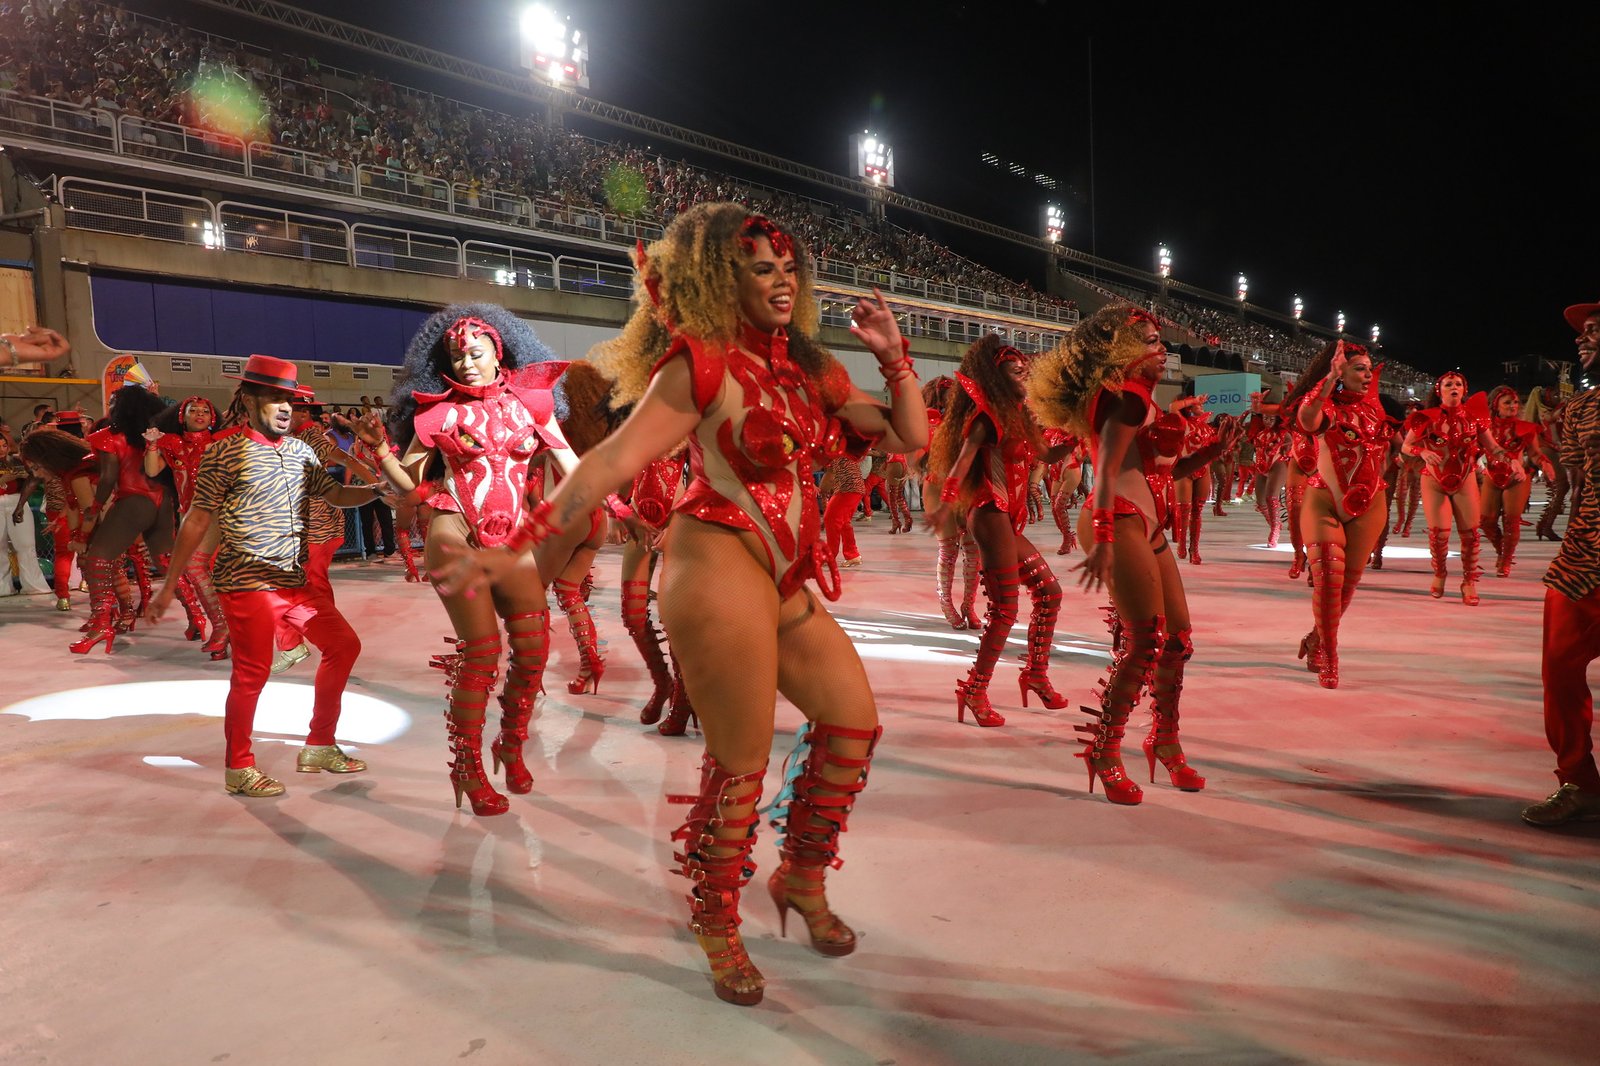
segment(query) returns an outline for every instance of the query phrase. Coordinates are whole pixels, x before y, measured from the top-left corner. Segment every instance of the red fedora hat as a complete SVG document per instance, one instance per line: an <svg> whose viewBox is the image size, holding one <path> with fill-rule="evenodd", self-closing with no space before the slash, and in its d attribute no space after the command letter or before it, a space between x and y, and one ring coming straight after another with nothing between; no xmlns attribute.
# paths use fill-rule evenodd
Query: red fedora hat
<svg viewBox="0 0 1600 1066"><path fill-rule="evenodd" d="M1581 333L1586 319L1600 311L1600 303L1583 303L1568 307L1564 312L1564 318L1575 331Z"/></svg>
<svg viewBox="0 0 1600 1066"><path fill-rule="evenodd" d="M313 389L298 384L296 365L292 362L261 354L254 354L249 357L242 375L222 375L230 379L289 391L303 397L313 395Z"/></svg>

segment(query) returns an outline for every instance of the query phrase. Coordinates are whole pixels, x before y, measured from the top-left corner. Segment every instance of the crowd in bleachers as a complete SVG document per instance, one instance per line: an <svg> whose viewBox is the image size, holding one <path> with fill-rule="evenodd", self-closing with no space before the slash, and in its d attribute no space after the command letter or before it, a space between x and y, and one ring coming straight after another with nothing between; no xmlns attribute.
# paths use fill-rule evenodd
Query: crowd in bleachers
<svg viewBox="0 0 1600 1066"><path fill-rule="evenodd" d="M611 209L664 223L691 206L707 200L739 199L789 226L822 258L1015 298L1068 305L960 256L925 236L843 208L692 166L638 146L600 141L542 123L533 117L505 115L407 88L371 74L354 83L328 76L318 62L305 57L273 55L87 0L30 0L0 4L0 88L155 121L202 128L226 128L248 139L318 155L318 169L337 180L366 165L395 180L416 174L464 187L470 203L498 192L590 210ZM197 71L250 90L263 104L248 129L238 129L237 94L227 94L225 119L207 95L190 91ZM634 176L637 201L614 205L608 182L619 167Z"/></svg>

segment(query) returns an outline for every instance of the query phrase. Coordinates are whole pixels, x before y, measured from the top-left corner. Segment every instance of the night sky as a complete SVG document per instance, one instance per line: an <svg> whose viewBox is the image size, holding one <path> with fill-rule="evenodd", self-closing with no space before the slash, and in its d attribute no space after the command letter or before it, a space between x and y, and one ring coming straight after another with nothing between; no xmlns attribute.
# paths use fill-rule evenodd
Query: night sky
<svg viewBox="0 0 1600 1066"><path fill-rule="evenodd" d="M1177 279L1231 293L1237 272L1249 276L1251 302L1287 311L1294 293L1305 299L1308 320L1327 325L1341 308L1359 337L1380 322L1386 353L1428 370L1464 366L1476 387L1492 385L1503 360L1526 354L1572 358L1572 334L1559 315L1566 304L1600 299L1590 207L1600 155L1593 36L1574 23L1474 21L1465 7L1434 20L1272 6L1220 17L1212 4L1180 9L1056 3L901 3L572 2L573 24L590 34L593 96L842 174L850 132L869 126L892 142L901 193L1036 233L1047 192L980 163L986 150L1067 182L1068 245L1090 251L1090 104L1092 52L1094 252L1150 270L1159 241L1173 249ZM518 3L488 0L305 1L308 8L510 69ZM890 215L1010 274L1043 283L1039 256L894 212Z"/></svg>

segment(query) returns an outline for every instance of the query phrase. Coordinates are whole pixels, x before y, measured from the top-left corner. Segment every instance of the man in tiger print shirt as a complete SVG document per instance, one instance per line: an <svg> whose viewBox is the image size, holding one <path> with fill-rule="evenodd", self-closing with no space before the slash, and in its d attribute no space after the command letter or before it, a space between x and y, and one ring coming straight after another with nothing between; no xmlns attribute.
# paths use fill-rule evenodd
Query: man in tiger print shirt
<svg viewBox="0 0 1600 1066"><path fill-rule="evenodd" d="M1592 752L1593 701L1586 678L1587 666L1600 656L1600 389L1592 388L1575 395L1564 407L1559 458L1574 486L1584 485L1560 548L1545 577L1546 592L1543 625L1544 718L1547 738L1556 756L1559 788L1544 800L1524 809L1522 819L1536 826L1552 826L1570 822L1600 820L1600 777ZM1593 373L1600 349L1600 302L1567 307L1564 317L1575 330L1581 373Z"/></svg>
<svg viewBox="0 0 1600 1066"><path fill-rule="evenodd" d="M212 576L228 621L232 642L232 673L225 714L226 792L254 797L280 795L285 787L256 768L250 738L259 695L269 676L278 625L286 619L299 626L322 654L315 680L310 732L296 762L298 772L352 773L366 769L364 762L349 757L334 744L343 691L362 646L326 591L307 579L312 498L319 498L336 507L353 508L377 498L375 487L343 487L326 471L309 444L290 434L292 400L309 392L298 385L295 364L265 356L250 357L238 388L249 418L244 430L219 440L206 451L199 468L193 500L174 547L167 579L148 611L153 623L170 607L177 578L215 520L222 534Z"/></svg>

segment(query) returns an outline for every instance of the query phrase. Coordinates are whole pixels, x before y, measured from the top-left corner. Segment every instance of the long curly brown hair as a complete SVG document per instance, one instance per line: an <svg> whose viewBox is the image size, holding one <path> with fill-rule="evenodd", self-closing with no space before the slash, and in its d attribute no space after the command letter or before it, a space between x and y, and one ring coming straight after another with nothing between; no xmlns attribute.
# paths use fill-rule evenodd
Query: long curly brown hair
<svg viewBox="0 0 1600 1066"><path fill-rule="evenodd" d="M583 361L573 361L561 378L568 404L568 415L560 423L564 435L575 453L581 456L608 436L616 424L609 402L613 384L591 363Z"/></svg>
<svg viewBox="0 0 1600 1066"><path fill-rule="evenodd" d="M64 477L91 455L93 450L83 439L52 427L39 427L24 437L20 445L20 453L24 461L40 468L59 478Z"/></svg>
<svg viewBox="0 0 1600 1066"><path fill-rule="evenodd" d="M958 371L979 386L990 408L1003 424L995 427L1003 438L1026 440L1039 454L1046 450L1038 425L1015 382L996 359L1009 344L992 332L972 344L963 357ZM929 469L936 478L948 477L955 464L966 436L966 422L978 406L959 383L951 383L942 412L943 418L929 446ZM983 474L975 465L960 487L955 509L958 516L966 512Z"/></svg>
<svg viewBox="0 0 1600 1066"><path fill-rule="evenodd" d="M1146 348L1140 327L1160 323L1146 311L1128 304L1108 304L1081 322L1059 344L1033 361L1027 385L1028 399L1035 415L1043 425L1065 429L1085 439L1093 437L1091 406L1102 387L1120 393L1132 368L1144 358Z"/></svg>
<svg viewBox="0 0 1600 1066"><path fill-rule="evenodd" d="M1341 341L1329 341L1313 360L1309 363L1293 387L1286 395L1280 407L1283 412L1292 412L1303 397L1320 387L1331 368L1333 358L1337 355ZM1361 356L1372 359L1370 351L1364 346L1357 343L1347 341L1342 343L1347 362Z"/></svg>
<svg viewBox="0 0 1600 1066"><path fill-rule="evenodd" d="M741 241L767 235L773 224L750 213L744 205L723 202L699 204L677 216L661 236L638 257L633 313L618 337L594 347L588 355L604 375L616 382L612 403L619 407L637 403L647 388L654 365L667 350L676 333L715 343L731 343L739 334L738 270L748 257ZM838 363L814 339L820 321L810 260L801 241L790 239L797 268L793 318L788 331L789 355L809 377L821 385Z"/></svg>

